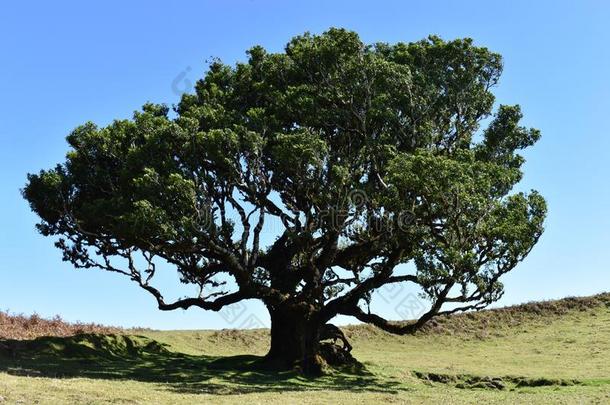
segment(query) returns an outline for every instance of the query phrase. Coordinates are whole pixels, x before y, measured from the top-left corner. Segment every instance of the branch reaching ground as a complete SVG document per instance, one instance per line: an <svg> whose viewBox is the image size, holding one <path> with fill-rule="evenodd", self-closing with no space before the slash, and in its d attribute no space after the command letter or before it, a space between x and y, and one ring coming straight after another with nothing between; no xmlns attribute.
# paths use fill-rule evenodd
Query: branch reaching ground
<svg viewBox="0 0 610 405"><path fill-rule="evenodd" d="M285 368L300 367L306 372L318 370L323 328L335 317L343 314L395 334L412 334L440 315L484 309L505 293L501 278L525 259L543 234L547 202L537 191L515 192L523 176L523 151L541 138L538 129L523 127L520 106L496 105L493 92L502 72L502 57L468 38L447 41L435 36L412 43L364 44L356 33L334 28L320 35L304 34L290 40L282 53L270 53L258 45L247 52L248 60L230 67L215 59L192 93L183 95L172 114L167 106L147 103L129 119L117 120L102 128L90 122L75 129L67 137L70 149L63 164L30 175L22 194L39 217L38 231L54 238L65 259L78 269L98 269L126 277L150 295L161 311L196 308L217 312L245 300L260 300L268 310L271 321L271 346L267 358ZM392 285L411 288L429 305L419 318L405 326L373 311L376 291ZM161 286L159 272L175 271L190 295L171 298Z"/></svg>

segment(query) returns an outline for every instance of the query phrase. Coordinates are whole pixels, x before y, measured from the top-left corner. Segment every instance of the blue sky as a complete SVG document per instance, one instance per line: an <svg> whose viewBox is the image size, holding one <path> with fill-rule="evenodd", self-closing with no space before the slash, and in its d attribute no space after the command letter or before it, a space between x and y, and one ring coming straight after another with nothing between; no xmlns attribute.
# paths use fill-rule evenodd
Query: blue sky
<svg viewBox="0 0 610 405"><path fill-rule="evenodd" d="M495 93L500 104L521 104L527 125L542 129L542 140L527 153L526 175L520 187L537 189L548 199L549 211L545 234L528 258L504 279L507 293L498 305L573 295L585 295L610 290L610 276L608 260L610 209L610 29L610 3L601 1L370 1L251 1L185 1L171 5L155 1L107 1L92 5L87 2L3 2L0 13L0 309L51 316L59 313L66 319L121 325L187 329L238 326L218 314L195 310L159 313L151 296L118 275L94 271L77 271L62 261L51 240L38 235L33 227L37 220L19 194L27 173L50 167L63 160L67 147L65 137L71 129L89 120L104 125L116 118L127 118L146 101L172 103L205 71L205 60L215 56L228 63L246 59L244 51L257 43L272 51L281 51L288 39L305 31L319 33L332 26L356 30L366 42L414 41L435 33L446 39L470 37L505 56L504 75ZM407 292L385 293L388 303L380 302L379 311L395 319L397 304ZM265 323L267 315L260 305L250 304L232 314L243 320L250 313ZM169 273L160 281L175 295L175 276Z"/></svg>

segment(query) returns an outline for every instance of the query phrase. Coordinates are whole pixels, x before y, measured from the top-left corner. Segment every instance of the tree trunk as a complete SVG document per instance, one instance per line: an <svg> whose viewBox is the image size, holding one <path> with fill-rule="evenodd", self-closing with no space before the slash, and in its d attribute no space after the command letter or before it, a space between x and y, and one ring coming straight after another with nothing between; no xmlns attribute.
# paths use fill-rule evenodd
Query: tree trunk
<svg viewBox="0 0 610 405"><path fill-rule="evenodd" d="M274 308L268 307L271 320L271 346L266 358L267 363L273 367L282 369L301 368L305 374L315 375L321 373L323 361L319 354L319 323L316 317L290 307Z"/></svg>

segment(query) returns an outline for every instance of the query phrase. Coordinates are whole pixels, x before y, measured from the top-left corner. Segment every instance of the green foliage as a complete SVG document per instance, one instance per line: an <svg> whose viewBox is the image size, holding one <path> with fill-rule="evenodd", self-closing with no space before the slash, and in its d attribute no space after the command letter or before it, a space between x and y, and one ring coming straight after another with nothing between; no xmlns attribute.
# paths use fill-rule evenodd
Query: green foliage
<svg viewBox="0 0 610 405"><path fill-rule="evenodd" d="M479 309L496 300L503 292L499 278L526 257L542 233L546 207L539 193L509 194L522 177L520 150L537 142L540 132L519 125L522 115L518 106L500 106L485 129L480 123L494 113L493 89L502 71L502 57L466 39L446 41L434 36L412 43L364 45L355 32L333 28L321 35L306 34L293 38L282 53L269 53L259 46L248 51L249 61L231 67L215 60L192 94L183 95L172 119L165 105L147 104L129 120L116 121L102 129L89 122L67 136L71 148L63 165L29 176L24 195L41 219L39 229L45 235L58 235L65 259L80 267L97 267L126 274L155 296L161 309L199 307L216 310L245 298L261 298L270 309L284 304L307 309L304 318L324 322L342 313L400 334L415 329L398 329L361 309L376 289L387 283L406 282L417 283L431 300L431 308L413 328L419 327L442 310L443 304L454 304L448 311ZM176 266L184 281L201 287L201 295L168 303L150 283L158 259ZM272 245L261 246L268 218L279 219L283 225ZM397 265L416 263L417 274L396 276ZM233 290L208 290L224 286L214 278L222 273L233 281ZM146 268L139 268L135 255L142 255Z"/></svg>

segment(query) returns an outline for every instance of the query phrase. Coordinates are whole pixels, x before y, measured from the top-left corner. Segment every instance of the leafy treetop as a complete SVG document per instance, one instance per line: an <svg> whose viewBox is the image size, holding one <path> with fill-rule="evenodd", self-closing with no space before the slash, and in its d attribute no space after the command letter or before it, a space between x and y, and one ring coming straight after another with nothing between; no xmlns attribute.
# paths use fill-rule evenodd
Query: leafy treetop
<svg viewBox="0 0 610 405"><path fill-rule="evenodd" d="M520 126L520 107L500 105L495 112L492 90L502 71L501 56L466 39L445 41L433 36L419 42L365 45L354 32L333 28L320 35L303 34L292 39L281 53L267 53L261 46L248 50L248 61L231 67L215 60L192 94L185 94L172 112L165 105L147 104L129 120L118 120L103 128L89 122L75 129L67 138L71 148L64 163L29 177L23 194L41 219L38 228L43 235L60 237L57 243L65 259L80 268L96 268L125 274L155 297L162 311L195 306L214 311L244 299L261 299L272 313L286 307L320 324L341 313L396 333L410 333L437 314L484 307L501 296L503 288L499 278L523 260L541 236L546 209L544 200L535 190L528 194L510 192L522 177L523 158L518 152L539 140L539 131ZM418 320L405 324L393 323L366 309L373 291L387 283L417 284L430 300L430 309ZM168 302L152 283L160 260L175 267L184 283L198 285L199 295ZM404 263L413 263L413 271L405 271ZM481 122L490 116L490 123L481 129Z"/></svg>

